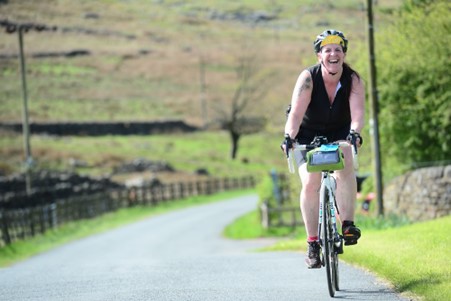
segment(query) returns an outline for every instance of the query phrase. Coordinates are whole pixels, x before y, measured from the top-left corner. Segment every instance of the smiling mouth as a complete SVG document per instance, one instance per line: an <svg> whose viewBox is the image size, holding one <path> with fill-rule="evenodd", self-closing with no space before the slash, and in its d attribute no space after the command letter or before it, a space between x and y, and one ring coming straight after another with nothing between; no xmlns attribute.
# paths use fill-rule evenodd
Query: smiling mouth
<svg viewBox="0 0 451 301"><path fill-rule="evenodd" d="M329 60L329 62L328 60L329 64L338 64L339 61L337 60Z"/></svg>

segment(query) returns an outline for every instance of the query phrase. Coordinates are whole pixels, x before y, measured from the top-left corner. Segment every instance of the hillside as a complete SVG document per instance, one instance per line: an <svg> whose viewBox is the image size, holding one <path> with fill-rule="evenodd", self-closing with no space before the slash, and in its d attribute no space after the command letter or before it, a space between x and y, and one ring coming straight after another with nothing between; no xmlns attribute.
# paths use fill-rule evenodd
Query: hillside
<svg viewBox="0 0 451 301"><path fill-rule="evenodd" d="M336 28L345 32L350 41L348 62L359 70L365 79L367 71L366 28L366 12L362 1L348 0L338 2L306 0L298 1L228 1L110 0L95 1L45 0L38 1L12 0L0 2L0 24L42 24L57 30L39 32L32 30L24 34L24 42L27 76L29 117L31 122L153 121L179 119L196 126L212 123L230 110L230 103L239 81L236 75L239 61L245 54L249 60L254 60L258 78L266 77L267 81L259 87L267 92L247 109L246 114L265 117L268 122L261 136L243 140L238 162L223 161L230 153L227 134L209 135L205 145L188 147L167 139L154 137L93 139L85 138L55 139L43 136L32 136L32 155L40 167L63 169L72 168L68 162L83 161L90 169L78 167L78 171L100 174L107 173L118 164L140 158L152 160L167 160L178 169L191 170L207 166L217 174L244 173L276 167L285 170L286 166L277 149L281 129L285 120L285 109L290 100L294 83L301 69L315 62L312 43L317 34L328 28ZM22 114L22 96L18 53L19 45L16 33L7 34L4 26L0 26L0 92L0 122L20 122ZM23 144L21 134L2 133L0 140L0 172L6 174L23 169ZM382 27L390 21L391 13L402 1L380 0L375 8L376 28ZM256 144L270 144L270 152L264 149L253 149ZM369 160L364 159L363 167L370 166ZM202 143L203 139L196 134L195 138ZM240 161L252 163L243 166Z"/></svg>
<svg viewBox="0 0 451 301"><path fill-rule="evenodd" d="M181 119L197 124L215 119L220 107L226 107L237 84L235 70L240 53L246 52L256 57L258 67L262 73L271 73L270 88L262 103L252 108L253 113L266 116L276 125L284 121L283 111L291 96L292 87L300 69L315 61L311 44L316 35L327 28L338 28L346 33L350 41L349 61L353 64L365 63L366 12L361 1L351 0L337 2L308 0L285 3L288 1L163 1L106 1L36 1L17 0L0 3L0 19L15 23L34 23L57 27L57 31L27 32L24 39L27 67L30 119L36 121L132 120ZM3 32L0 41L0 63L2 76L0 121L20 121L21 115L17 35ZM376 16L380 27L388 16L387 12L401 1L378 1ZM205 93L201 95L200 67L204 70Z"/></svg>

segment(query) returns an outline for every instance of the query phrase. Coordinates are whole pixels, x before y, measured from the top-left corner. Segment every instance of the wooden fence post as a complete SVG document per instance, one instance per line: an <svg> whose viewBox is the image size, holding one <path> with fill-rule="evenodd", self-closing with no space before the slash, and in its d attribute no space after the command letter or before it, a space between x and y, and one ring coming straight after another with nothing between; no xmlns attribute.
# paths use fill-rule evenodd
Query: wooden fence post
<svg viewBox="0 0 451 301"><path fill-rule="evenodd" d="M193 182L192 184L192 182L188 182L187 187L187 192L189 196L194 196Z"/></svg>
<svg viewBox="0 0 451 301"><path fill-rule="evenodd" d="M143 205L144 203L144 187L140 187L139 189L138 187L138 203L139 205Z"/></svg>
<svg viewBox="0 0 451 301"><path fill-rule="evenodd" d="M28 222L30 230L30 233L32 237L35 236L35 232L34 219L33 210L31 207L28 211Z"/></svg>
<svg viewBox="0 0 451 301"><path fill-rule="evenodd" d="M5 211L4 213L3 209L1 212L0 210L0 217L1 225L0 223L2 235L2 239L6 245L9 245L11 243L11 239L9 234L8 223L8 218Z"/></svg>
<svg viewBox="0 0 451 301"><path fill-rule="evenodd" d="M229 190L230 188L230 180L229 178L225 178L224 181L224 188L225 190Z"/></svg>
<svg viewBox="0 0 451 301"><path fill-rule="evenodd" d="M200 181L196 181L195 186L196 186L196 190L198 195L202 195L202 182Z"/></svg>
<svg viewBox="0 0 451 301"><path fill-rule="evenodd" d="M157 204L156 191L156 187L154 186L150 188L150 195L151 201L151 205L154 206Z"/></svg>
<svg viewBox="0 0 451 301"><path fill-rule="evenodd" d="M179 185L179 197L177 197L181 199L185 198L185 183L183 182L179 182L178 187Z"/></svg>
<svg viewBox="0 0 451 301"><path fill-rule="evenodd" d="M53 203L49 205L50 215L50 223L51 227L55 229L56 228L58 224L57 209L57 204L55 203Z"/></svg>
<svg viewBox="0 0 451 301"><path fill-rule="evenodd" d="M169 195L167 199L170 200L174 199L175 197L177 192L176 191L176 184L174 183L170 183L167 185L164 186L168 188L167 189L169 193Z"/></svg>
<svg viewBox="0 0 451 301"><path fill-rule="evenodd" d="M261 218L261 224L263 228L268 229L270 225L269 211L267 199L261 204L260 208Z"/></svg>

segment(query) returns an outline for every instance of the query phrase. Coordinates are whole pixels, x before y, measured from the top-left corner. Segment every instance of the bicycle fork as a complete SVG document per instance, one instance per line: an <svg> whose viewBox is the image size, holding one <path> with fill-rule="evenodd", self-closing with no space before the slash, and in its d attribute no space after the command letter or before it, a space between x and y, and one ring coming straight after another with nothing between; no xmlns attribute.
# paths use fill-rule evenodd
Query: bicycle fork
<svg viewBox="0 0 451 301"><path fill-rule="evenodd" d="M332 227L333 235L333 239L335 250L338 254L343 254L343 245L342 238L338 231L336 220L335 207L336 209L335 199L335 195L334 195L336 187L336 182L335 178L331 176L323 175L322 181L324 181L321 186L320 197L319 212L318 237L322 240L321 231L322 215L327 213L323 211L323 201L329 202L327 208L329 210L329 214L330 222ZM327 200L323 199L321 196L325 196L326 192L328 195Z"/></svg>

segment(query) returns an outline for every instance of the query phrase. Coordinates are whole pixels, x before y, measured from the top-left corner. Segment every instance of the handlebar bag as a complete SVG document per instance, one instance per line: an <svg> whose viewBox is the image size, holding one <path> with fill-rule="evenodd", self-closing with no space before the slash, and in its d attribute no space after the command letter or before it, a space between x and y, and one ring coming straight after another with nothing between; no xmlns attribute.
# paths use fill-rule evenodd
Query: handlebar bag
<svg viewBox="0 0 451 301"><path fill-rule="evenodd" d="M344 156L341 150L338 145L322 145L322 146L307 152L307 171L312 172L331 171L344 169Z"/></svg>

